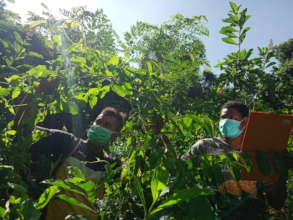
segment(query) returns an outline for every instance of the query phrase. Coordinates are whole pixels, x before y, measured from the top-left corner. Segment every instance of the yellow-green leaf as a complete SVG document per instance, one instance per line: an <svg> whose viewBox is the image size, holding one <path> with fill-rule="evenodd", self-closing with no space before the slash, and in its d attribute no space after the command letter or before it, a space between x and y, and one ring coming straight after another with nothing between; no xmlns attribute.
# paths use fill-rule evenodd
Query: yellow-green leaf
<svg viewBox="0 0 293 220"><path fill-rule="evenodd" d="M230 38L226 37L222 38L223 41L229 44L238 45L236 41Z"/></svg>
<svg viewBox="0 0 293 220"><path fill-rule="evenodd" d="M46 20L35 20L37 21L33 21L30 25L31 28L34 28L42 24L46 24L47 23Z"/></svg>

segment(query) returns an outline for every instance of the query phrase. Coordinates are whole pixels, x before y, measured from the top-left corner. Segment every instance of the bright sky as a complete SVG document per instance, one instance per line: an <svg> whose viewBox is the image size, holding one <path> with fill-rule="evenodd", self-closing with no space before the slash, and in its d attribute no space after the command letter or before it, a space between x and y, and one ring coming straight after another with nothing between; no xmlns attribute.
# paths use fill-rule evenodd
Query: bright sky
<svg viewBox="0 0 293 220"><path fill-rule="evenodd" d="M39 3L44 2L53 12L57 12L59 8L70 8L76 6L82 6L86 5L88 9L93 10L98 8L102 8L112 22L114 28L118 34L122 37L124 32L128 31L130 26L136 23L136 21L143 21L154 24L160 24L168 19L177 13L183 14L184 16L203 15L207 16L209 21L207 24L210 32L210 37L202 39L206 47L208 60L214 65L230 52L234 50L234 46L228 45L221 41L222 35L218 32L224 24L221 20L226 17L229 7L228 0L45 0L32 0L28 1L22 0L16 0L14 5L9 4L9 9L14 11L23 16L29 10L36 12L40 14L42 9ZM267 46L272 38L274 44L278 44L293 37L293 0L235 0L234 2L242 4L242 8L248 8L248 14L252 16L248 23L252 29L248 34L246 42L244 46L247 48L254 48Z"/></svg>

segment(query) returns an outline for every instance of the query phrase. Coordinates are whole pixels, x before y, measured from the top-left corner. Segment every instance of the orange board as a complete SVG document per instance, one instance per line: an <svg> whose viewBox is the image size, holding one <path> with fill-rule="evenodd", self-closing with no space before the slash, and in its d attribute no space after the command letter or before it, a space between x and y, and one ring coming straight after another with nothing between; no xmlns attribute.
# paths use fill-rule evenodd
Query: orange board
<svg viewBox="0 0 293 220"><path fill-rule="evenodd" d="M293 115L258 112L250 112L246 129L242 143L241 147L241 151L246 152L253 152L257 151L270 152L281 152L286 150L289 138L293 128Z"/></svg>
<svg viewBox="0 0 293 220"><path fill-rule="evenodd" d="M293 126L293 115L280 114L259 112L251 112L249 116L247 125L241 147L241 151L248 153L252 161L253 165L253 173L247 173L245 169L241 169L241 179L248 180L254 180L262 182L271 183L276 181L279 177L274 168L271 161L268 162L272 170L272 176L265 176L260 170L257 164L256 159L256 152L285 152L287 147L289 138L292 132Z"/></svg>

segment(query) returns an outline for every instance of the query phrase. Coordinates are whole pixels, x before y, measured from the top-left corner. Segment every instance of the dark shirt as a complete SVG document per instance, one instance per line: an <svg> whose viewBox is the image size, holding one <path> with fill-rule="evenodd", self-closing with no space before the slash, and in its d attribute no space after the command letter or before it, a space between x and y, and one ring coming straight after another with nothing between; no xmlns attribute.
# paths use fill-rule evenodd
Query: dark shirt
<svg viewBox="0 0 293 220"><path fill-rule="evenodd" d="M105 157L102 152L98 153L89 152L89 145L86 140L77 137L70 133L61 130L55 129L51 129L41 128L41 130L45 130L49 132L49 135L44 137L37 142L31 145L30 150L32 162L32 173L39 179L45 179L51 177L54 173L54 169L69 156L77 158L78 160L90 162L96 161L97 157L105 162L86 163L86 166L96 171L104 171L107 162L115 162L119 165L119 161L115 158ZM52 163L56 163L53 165L56 166L52 168Z"/></svg>

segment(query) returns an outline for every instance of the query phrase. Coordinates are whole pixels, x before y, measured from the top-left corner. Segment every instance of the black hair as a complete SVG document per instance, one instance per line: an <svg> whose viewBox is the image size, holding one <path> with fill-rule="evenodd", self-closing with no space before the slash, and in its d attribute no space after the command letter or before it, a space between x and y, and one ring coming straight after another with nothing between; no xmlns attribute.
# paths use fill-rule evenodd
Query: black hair
<svg viewBox="0 0 293 220"><path fill-rule="evenodd" d="M230 101L226 102L222 107L221 110L225 108L232 108L236 110L242 117L248 117L249 113L249 107L243 103L238 101Z"/></svg>
<svg viewBox="0 0 293 220"><path fill-rule="evenodd" d="M101 112L98 117L100 117L100 115L106 116L110 116L116 119L118 123L118 128L116 129L121 130L124 124L124 120L120 113L119 111L118 113L118 110L112 107L107 107L105 108L101 111Z"/></svg>

